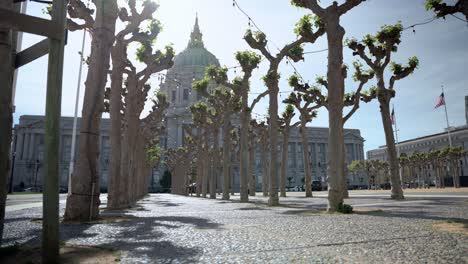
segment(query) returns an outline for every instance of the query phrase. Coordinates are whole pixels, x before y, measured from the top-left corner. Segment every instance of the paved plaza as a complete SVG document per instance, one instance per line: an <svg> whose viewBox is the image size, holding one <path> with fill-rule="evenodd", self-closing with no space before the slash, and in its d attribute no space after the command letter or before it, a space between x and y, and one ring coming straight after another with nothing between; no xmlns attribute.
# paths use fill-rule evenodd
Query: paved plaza
<svg viewBox="0 0 468 264"><path fill-rule="evenodd" d="M267 262L278 263L468 263L468 190L464 191L424 193L419 191L408 191L406 201L393 201L388 198L388 192L373 192L363 191L351 192L351 198L345 202L352 205L358 213L348 215L323 213L326 206L326 193L315 193L315 198L303 198L303 193L288 193L288 198L281 198L282 207L266 207L267 199L261 196L251 197L251 203L238 203L239 195L233 196L233 201L214 200L165 194L152 194L143 200L133 209L121 211L102 211L103 216L126 216L120 220L90 224L61 224L61 240L68 244L101 246L121 251L121 263L186 263L191 262L214 263L236 262L249 263ZM42 217L39 195L16 195L8 197L4 241L8 246L17 243L31 245L40 245L41 223L37 219ZM465 224L461 232L443 227L454 223ZM61 195L61 211L62 215L66 196Z"/></svg>

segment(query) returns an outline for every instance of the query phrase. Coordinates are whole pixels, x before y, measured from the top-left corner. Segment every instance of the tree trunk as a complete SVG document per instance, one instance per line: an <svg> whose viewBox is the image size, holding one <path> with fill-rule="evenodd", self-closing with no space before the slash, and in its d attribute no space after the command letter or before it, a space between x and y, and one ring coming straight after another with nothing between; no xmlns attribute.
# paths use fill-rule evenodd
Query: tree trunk
<svg viewBox="0 0 468 264"><path fill-rule="evenodd" d="M249 122L248 118L249 116L247 112L248 110L248 92L246 88L242 92L242 109L240 115L241 122L240 135L240 195L240 202L249 202L248 193L248 161L248 138Z"/></svg>
<svg viewBox="0 0 468 264"><path fill-rule="evenodd" d="M99 198L99 168L98 164L100 147L100 124L103 107L104 92L109 68L110 52L114 41L115 27L118 11L117 2L114 0L110 1L96 0L96 16L93 31L93 38L91 44L91 50L90 61L87 78L85 85L85 92L80 131L79 152L75 173L71 180L72 192L67 199L66 208L64 218L67 220L73 220L85 221L98 218L100 201Z"/></svg>
<svg viewBox="0 0 468 264"><path fill-rule="evenodd" d="M262 139L262 150L261 154L262 162L262 192L264 197L268 196L268 166L268 155L267 157L268 149L268 143L267 136L263 134Z"/></svg>
<svg viewBox="0 0 468 264"><path fill-rule="evenodd" d="M328 46L328 68L327 72L328 86L328 100L329 122L328 157L328 212L334 212L339 204L344 202L341 182L344 178L342 167L344 163L344 159L343 146L344 142L343 137L343 108L344 86L344 77L342 69L343 59L343 39L345 32L344 28L339 23L339 14L331 14L327 18L326 27Z"/></svg>
<svg viewBox="0 0 468 264"><path fill-rule="evenodd" d="M347 163L346 158L346 150L344 142L344 137L343 139L343 145L342 143L343 149L343 163L342 167L343 171L343 177L341 183L341 189L343 197L344 198L349 198L348 186L347 179L348 171L346 163Z"/></svg>
<svg viewBox="0 0 468 264"><path fill-rule="evenodd" d="M249 195L251 196L255 196L256 194L256 186L255 167L255 138L252 134L250 137L249 157L249 166L248 164L249 172Z"/></svg>
<svg viewBox="0 0 468 264"><path fill-rule="evenodd" d="M13 111L12 100L13 63L12 42L12 34L11 29L0 27L0 56L1 60L0 67L0 82L2 86L0 89L0 166L0 245L2 245L2 238L4 225L5 209L7 193L7 180L9 176L10 164L10 148L12 140L12 129L13 119L12 115ZM0 3L0 7L9 10L13 10L13 1L3 1Z"/></svg>
<svg viewBox="0 0 468 264"><path fill-rule="evenodd" d="M117 40L116 43L111 52L113 67L112 66L111 83L110 107L109 111L110 117L110 160L109 169L108 192L107 208L112 209L121 208L122 204L120 192L120 186L121 180L120 171L122 148L121 150L122 130L122 122L121 118L122 102L121 93L122 95L123 75L125 65L122 59L126 57L125 47L121 41Z"/></svg>
<svg viewBox="0 0 468 264"><path fill-rule="evenodd" d="M223 192L222 199L225 200L229 200L230 198L229 192L230 180L230 171L231 155L230 150L231 152L230 128L231 128L230 122L229 122L227 117L224 118L223 131Z"/></svg>
<svg viewBox="0 0 468 264"><path fill-rule="evenodd" d="M124 140L125 150L122 157L121 174L122 179L126 178L125 184L121 185L123 193L125 193L126 203L123 204L126 206L133 206L137 199L136 197L137 179L136 171L138 159L137 158L137 154L139 147L137 146L138 142L140 125L140 113L138 105L140 92L138 88L138 81L136 75L130 73L127 78L127 85L128 93L125 98L126 102L126 112L125 110L126 128L124 131Z"/></svg>
<svg viewBox="0 0 468 264"><path fill-rule="evenodd" d="M268 204L271 206L275 206L279 205L278 188L278 131L279 127L278 122L278 84L278 80L274 80L273 85L269 85L269 110L270 124L269 128L270 146L270 160L269 197Z"/></svg>
<svg viewBox="0 0 468 264"><path fill-rule="evenodd" d="M211 157L211 167L210 188L210 199L216 199L216 180L218 173L218 169L217 171L218 166L217 162L217 158L219 151L219 129L215 127L213 130L213 149L214 153L212 153Z"/></svg>
<svg viewBox="0 0 468 264"><path fill-rule="evenodd" d="M304 166L304 172L305 192L305 196L308 197L312 197L312 185L311 172L309 160L308 150L307 133L306 122L301 122L301 126L300 130L302 145L303 158Z"/></svg>
<svg viewBox="0 0 468 264"><path fill-rule="evenodd" d="M399 177L398 168L398 160L393 131L390 111L389 102L383 95L379 98L381 114L385 135L390 168L391 193L391 198L399 200L404 199L403 191L401 187L401 182Z"/></svg>
<svg viewBox="0 0 468 264"><path fill-rule="evenodd" d="M458 160L453 160L451 165L453 177L453 186L456 188L460 188L459 173L459 171Z"/></svg>
<svg viewBox="0 0 468 264"><path fill-rule="evenodd" d="M282 148L281 177L280 186L281 184L280 191L280 196L282 197L286 197L286 173L288 157L288 152L289 126L287 125L286 124L283 130L283 137Z"/></svg>
<svg viewBox="0 0 468 264"><path fill-rule="evenodd" d="M202 169L203 167L202 180L202 198L206 198L208 192L209 172L210 167L209 150L209 138L210 138L208 129L204 131L204 145L203 152L204 154L202 155L203 159L203 164Z"/></svg>
<svg viewBox="0 0 468 264"><path fill-rule="evenodd" d="M198 153L200 153L201 154L197 157L197 161L196 188L196 196L199 197L200 197L201 193L203 172L203 160L202 155L204 154L202 145L203 139L201 138L198 149ZM203 134L200 130L200 138Z"/></svg>

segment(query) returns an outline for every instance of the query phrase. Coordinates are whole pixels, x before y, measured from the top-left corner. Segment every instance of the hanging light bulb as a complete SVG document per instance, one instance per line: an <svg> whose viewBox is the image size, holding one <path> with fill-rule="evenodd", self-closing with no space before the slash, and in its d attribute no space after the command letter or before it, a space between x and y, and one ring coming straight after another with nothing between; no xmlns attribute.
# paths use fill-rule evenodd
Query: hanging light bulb
<svg viewBox="0 0 468 264"><path fill-rule="evenodd" d="M236 5L236 4L235 0L233 0L233 7L237 6Z"/></svg>
<svg viewBox="0 0 468 264"><path fill-rule="evenodd" d="M416 32L414 26L411 28L414 30L412 30L415 35Z"/></svg>

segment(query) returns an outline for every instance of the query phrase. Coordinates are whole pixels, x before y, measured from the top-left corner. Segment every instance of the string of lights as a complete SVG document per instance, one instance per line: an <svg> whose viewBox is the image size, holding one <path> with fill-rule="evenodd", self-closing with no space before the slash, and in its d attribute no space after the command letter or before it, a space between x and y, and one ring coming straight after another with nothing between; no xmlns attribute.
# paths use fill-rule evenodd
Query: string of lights
<svg viewBox="0 0 468 264"><path fill-rule="evenodd" d="M240 6L236 0L233 0L233 7L237 8L238 10L248 18L248 24L249 26L253 25L258 31L262 33L266 36L266 34L264 32L246 11ZM299 72L296 68L291 61L289 57L286 57L286 64L291 66L296 74L298 75L301 80L305 81L301 74ZM281 50L277 44L276 46L276 43L270 39L267 39L267 43L272 43L275 48L279 51L281 51ZM267 48L268 50L268 45ZM268 51L271 53L269 50Z"/></svg>
<svg viewBox="0 0 468 264"><path fill-rule="evenodd" d="M414 24L403 28L403 31L410 29L414 30L413 31L414 34L415 32L415 28L416 26L425 25L431 23L437 19L437 17L435 16L430 19L422 22L416 23Z"/></svg>
<svg viewBox="0 0 468 264"><path fill-rule="evenodd" d="M468 20L466 20L457 16L453 14L450 15L457 19L467 23L468 25Z"/></svg>

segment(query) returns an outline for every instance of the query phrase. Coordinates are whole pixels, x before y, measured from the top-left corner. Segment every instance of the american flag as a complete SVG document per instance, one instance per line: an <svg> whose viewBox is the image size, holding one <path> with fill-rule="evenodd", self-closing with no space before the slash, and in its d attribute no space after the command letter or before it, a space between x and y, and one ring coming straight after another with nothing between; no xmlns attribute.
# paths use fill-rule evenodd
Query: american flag
<svg viewBox="0 0 468 264"><path fill-rule="evenodd" d="M445 105L444 93L442 92L440 96L439 96L435 106L434 109L436 109L441 106L444 105Z"/></svg>
<svg viewBox="0 0 468 264"><path fill-rule="evenodd" d="M394 109L393 107L391 114L391 119L392 125L395 125L395 114Z"/></svg>

